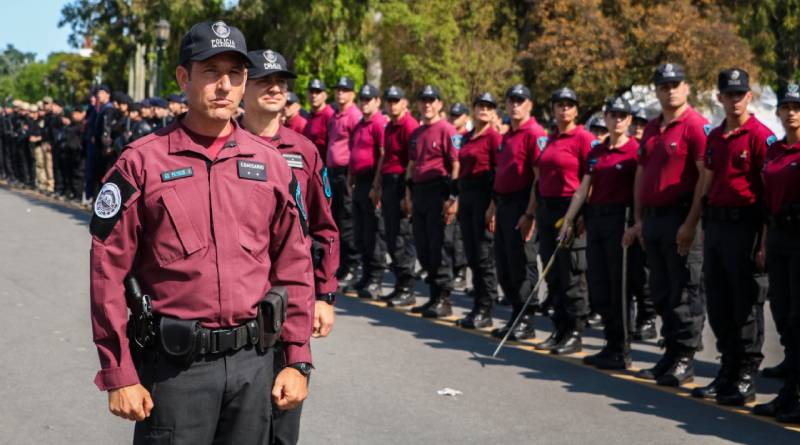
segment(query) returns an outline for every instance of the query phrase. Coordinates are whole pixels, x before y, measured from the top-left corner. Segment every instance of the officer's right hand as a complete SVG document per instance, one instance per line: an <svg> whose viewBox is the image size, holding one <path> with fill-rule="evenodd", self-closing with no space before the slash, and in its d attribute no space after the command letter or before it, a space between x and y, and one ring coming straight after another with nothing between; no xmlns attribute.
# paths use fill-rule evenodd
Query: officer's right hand
<svg viewBox="0 0 800 445"><path fill-rule="evenodd" d="M380 188L373 185L369 193L369 197L376 209L381 207L381 190Z"/></svg>
<svg viewBox="0 0 800 445"><path fill-rule="evenodd" d="M137 384L110 390L108 391L109 409L115 416L134 421L144 421L151 414L154 404L150 394L141 384Z"/></svg>
<svg viewBox="0 0 800 445"><path fill-rule="evenodd" d="M496 217L494 205L490 205L487 209L485 215L485 222L487 230L491 233L495 233L496 229Z"/></svg>
<svg viewBox="0 0 800 445"><path fill-rule="evenodd" d="M558 236L557 239L560 242L564 242L565 240L569 240L569 239L572 235L572 227L573 227L571 223L564 223L561 228Z"/></svg>
<svg viewBox="0 0 800 445"><path fill-rule="evenodd" d="M756 267L759 272L766 272L766 260L765 262L766 254L766 248L762 244L759 248L755 256Z"/></svg>
<svg viewBox="0 0 800 445"><path fill-rule="evenodd" d="M404 213L406 217L410 217L412 214L413 207L412 205L412 201L409 195L405 195L407 196L401 201L401 208Z"/></svg>
<svg viewBox="0 0 800 445"><path fill-rule="evenodd" d="M624 248L628 248L638 239L643 248L643 242L641 232L641 223L636 223L625 231L622 242Z"/></svg>
<svg viewBox="0 0 800 445"><path fill-rule="evenodd" d="M519 230L525 241L530 241L534 230L535 226L534 220L524 214L520 216L520 217L516 226L515 225L515 229Z"/></svg>

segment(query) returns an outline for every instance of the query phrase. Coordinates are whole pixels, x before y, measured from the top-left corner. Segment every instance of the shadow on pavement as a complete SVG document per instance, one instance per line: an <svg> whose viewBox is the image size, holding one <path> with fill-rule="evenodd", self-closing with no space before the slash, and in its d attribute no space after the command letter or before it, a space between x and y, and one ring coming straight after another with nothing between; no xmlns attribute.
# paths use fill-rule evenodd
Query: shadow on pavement
<svg viewBox="0 0 800 445"><path fill-rule="evenodd" d="M25 201L31 205L40 206L53 210L66 215L78 222L88 225L92 215L89 211L65 202L53 200L39 195L35 192L28 190L24 190L10 187L0 183L0 190L4 190Z"/></svg>
<svg viewBox="0 0 800 445"><path fill-rule="evenodd" d="M610 376L592 369L515 348L504 349L496 359L490 356L496 346L494 341L456 329L431 323L394 311L374 306L343 297L337 301L337 309L344 315L369 318L371 324L389 327L410 332L433 348L464 350L472 354L469 359L478 362L482 367L495 366L515 366L523 369L522 374L528 378L561 382L569 392L603 395L613 399L609 405L626 412L634 412L669 419L690 434L717 437L739 444L794 443L798 440L798 434L751 417L734 413L712 406L685 399L681 396ZM702 370L714 365L700 364ZM657 358L656 354L649 353L652 358Z"/></svg>

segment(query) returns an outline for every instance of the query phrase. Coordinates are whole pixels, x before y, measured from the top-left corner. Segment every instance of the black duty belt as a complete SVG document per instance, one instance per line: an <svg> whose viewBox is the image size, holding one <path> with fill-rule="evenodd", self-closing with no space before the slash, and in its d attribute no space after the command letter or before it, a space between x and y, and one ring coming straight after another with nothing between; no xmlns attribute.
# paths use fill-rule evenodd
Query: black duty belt
<svg viewBox="0 0 800 445"><path fill-rule="evenodd" d="M643 215L646 217L654 217L671 216L673 215L687 213L689 210L688 206L682 205L677 205L675 206L651 207L645 207L643 210Z"/></svg>
<svg viewBox="0 0 800 445"><path fill-rule="evenodd" d="M571 199L571 197L539 197L539 206L549 210L560 210L569 207Z"/></svg>
<svg viewBox="0 0 800 445"><path fill-rule="evenodd" d="M427 181L418 183L414 182L412 187L415 189L432 189L439 188L445 185L449 180L449 178L445 176Z"/></svg>
<svg viewBox="0 0 800 445"><path fill-rule="evenodd" d="M757 206L731 207L706 206L703 211L703 218L708 221L727 222L737 222L745 220L753 220L759 218L760 212Z"/></svg>
<svg viewBox="0 0 800 445"><path fill-rule="evenodd" d="M770 228L795 229L800 228L800 209L793 209L785 209L776 214L768 214L767 218Z"/></svg>
<svg viewBox="0 0 800 445"><path fill-rule="evenodd" d="M596 216L604 216L611 215L624 214L630 206L623 204L589 204L584 207L584 211L587 217Z"/></svg>
<svg viewBox="0 0 800 445"><path fill-rule="evenodd" d="M354 175L354 181L358 183L369 183L373 182L375 176L374 174L374 170L371 169Z"/></svg>
<svg viewBox="0 0 800 445"><path fill-rule="evenodd" d="M515 192L507 193L495 193L495 198L497 202L501 204L505 204L514 202L523 201L528 202L531 193L529 189L526 189Z"/></svg>
<svg viewBox="0 0 800 445"><path fill-rule="evenodd" d="M237 351L249 345L255 345L259 344L260 332L257 321L253 319L239 326L227 328L208 329L210 328L197 327L192 340L187 339L175 339L180 343L191 341L195 343L195 349L196 355L217 354L222 354L233 351ZM163 336L162 328L163 324L159 322L156 324L158 327L157 337ZM172 325L182 324L185 326L190 326L192 322L187 322L175 321ZM181 333L177 330L173 330L173 335L176 331L179 335L189 335Z"/></svg>
<svg viewBox="0 0 800 445"><path fill-rule="evenodd" d="M461 178L459 180L459 187L461 191L470 190L492 188L492 177L487 173L482 173L471 177Z"/></svg>

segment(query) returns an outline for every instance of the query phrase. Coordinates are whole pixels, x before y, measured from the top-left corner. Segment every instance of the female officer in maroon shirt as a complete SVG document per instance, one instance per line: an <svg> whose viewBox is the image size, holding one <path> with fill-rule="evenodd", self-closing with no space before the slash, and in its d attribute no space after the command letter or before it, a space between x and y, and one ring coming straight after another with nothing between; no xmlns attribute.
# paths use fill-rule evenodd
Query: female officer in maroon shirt
<svg viewBox="0 0 800 445"><path fill-rule="evenodd" d="M584 358L584 362L602 369L624 369L630 366L628 337L626 338L623 323L627 322L622 309L622 252L621 241L627 224L626 213L633 202L633 184L637 163L638 142L627 134L632 120L632 111L629 103L620 96L609 101L605 108L604 119L609 130L609 137L601 143L597 143L589 153L584 175L580 186L573 196L560 233L560 240L572 235L572 224L586 201L585 216L587 235L587 275L591 306L599 312L604 320L606 345L599 353ZM628 288L643 288L645 279L643 252L638 244L631 247L628 264Z"/></svg>
<svg viewBox="0 0 800 445"><path fill-rule="evenodd" d="M557 128L549 137L536 163L538 202L536 218L542 262L547 263L558 245L559 228L555 225L566 213L572 196L578 188L586 169L588 153L595 138L592 134L577 124L578 102L574 91L565 87L554 92L551 97L552 111L555 117ZM547 340L538 344L537 348L556 354L570 354L582 350L581 337L588 311L585 275L585 239L576 239L571 248L560 251L551 270L547 276L548 289L555 307L553 332Z"/></svg>
<svg viewBox="0 0 800 445"><path fill-rule="evenodd" d="M777 113L786 132L786 137L780 141L771 141L762 173L769 225L757 258L762 267L765 257L769 281L769 299L774 320L786 352L786 377L784 385L774 400L754 407L755 414L775 417L780 422L800 423L800 85L792 84L780 90Z"/></svg>
<svg viewBox="0 0 800 445"><path fill-rule="evenodd" d="M495 160L494 155L502 141L502 137L493 127L497 104L492 94L484 93L475 99L473 110L475 128L464 136L459 155L461 169L459 173L459 203L458 220L463 238L467 262L471 270L474 292L474 303L472 311L463 318L457 321L458 325L470 329L492 326L491 314L492 304L497 296L497 281L493 251L494 247L494 235L486 229L485 214L492 199Z"/></svg>

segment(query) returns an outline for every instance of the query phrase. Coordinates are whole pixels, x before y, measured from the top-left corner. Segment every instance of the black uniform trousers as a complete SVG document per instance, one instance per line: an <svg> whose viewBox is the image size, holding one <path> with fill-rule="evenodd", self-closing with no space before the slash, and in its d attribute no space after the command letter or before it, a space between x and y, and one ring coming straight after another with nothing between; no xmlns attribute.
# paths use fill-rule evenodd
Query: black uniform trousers
<svg viewBox="0 0 800 445"><path fill-rule="evenodd" d="M738 209L747 217L734 219L716 218L707 210L704 220L704 238L703 265L708 317L710 325L715 335L717 350L721 353L723 365L738 367L742 366L757 369L763 359L761 350L764 340L763 301L759 301L760 293L758 284L754 278L755 268L753 257L757 236L760 229L759 210L754 207ZM730 209L721 209L726 213Z"/></svg>
<svg viewBox="0 0 800 445"><path fill-rule="evenodd" d="M433 291L453 291L453 261L452 256L448 254L454 240L454 233L455 223L445 224L442 215L443 207L449 196L449 179L443 178L423 183L414 183L412 191L412 220L414 238L419 260L423 268L427 273L426 281ZM431 298L437 298L436 292L432 292Z"/></svg>
<svg viewBox="0 0 800 445"><path fill-rule="evenodd" d="M384 174L382 178L381 208L386 237L386 246L392 262L391 267L396 279L396 286L401 287L413 288L414 282L414 271L416 256L413 240L411 221L404 213L401 208L401 203L404 198L406 185L404 175L396 174Z"/></svg>
<svg viewBox="0 0 800 445"><path fill-rule="evenodd" d="M768 231L766 245L766 264L768 272L769 286L768 296L771 310L780 339L786 354L785 361L789 367L790 381L800 381L800 224L783 226L771 226Z"/></svg>
<svg viewBox="0 0 800 445"><path fill-rule="evenodd" d="M622 284L623 255L622 238L627 225L625 219L626 205L587 205L585 209L587 276L589 300L592 308L602 316L604 324L604 335L609 349L620 351L624 349L626 341L623 322L627 322L630 327L631 304L634 295L640 296L645 294L646 275L644 265L644 253L639 243L635 243L628 248L627 265L627 313L623 315Z"/></svg>
<svg viewBox="0 0 800 445"><path fill-rule="evenodd" d="M687 205L672 207L645 208L642 231L647 261L650 271L649 282L650 292L658 315L663 319L661 333L666 342L666 347L674 351L689 353L696 351L700 344L705 315L705 304L703 296L700 292L700 278L702 266L702 245L698 227L694 242L687 256L680 256L677 251L676 236L679 228L684 222L689 210Z"/></svg>
<svg viewBox="0 0 800 445"><path fill-rule="evenodd" d="M529 198L529 190L507 194L496 194L496 225L494 249L498 281L513 310L512 319L520 312L525 301L528 297L539 278L538 269L536 261L537 251L535 243L533 239L526 241L516 226L521 216L525 214ZM537 293L532 298L527 312L532 315L540 303Z"/></svg>
<svg viewBox="0 0 800 445"><path fill-rule="evenodd" d="M449 250L449 252L452 257L454 272L458 272L468 266L468 262L465 249L464 237L460 225L456 224L454 228L454 238L452 246Z"/></svg>
<svg viewBox="0 0 800 445"><path fill-rule="evenodd" d="M339 230L340 242L340 270L345 271L355 271L358 265L360 259L358 250L356 249L353 228L353 220L352 195L347 182L347 167L328 168L332 191L331 208L333 217Z"/></svg>
<svg viewBox="0 0 800 445"><path fill-rule="evenodd" d="M381 214L377 210L369 196L375 173L371 171L354 177L354 185L352 207L353 205L353 232L355 245L360 255L363 272L362 278L374 281L380 281L386 268L386 245L382 237L383 223Z"/></svg>
<svg viewBox="0 0 800 445"><path fill-rule="evenodd" d="M272 408L272 445L295 445L299 440L300 427L303 403L298 406L289 410L281 410L274 406ZM285 366L285 355L283 349L279 347L274 349L274 376L276 377Z"/></svg>
<svg viewBox="0 0 800 445"><path fill-rule="evenodd" d="M223 444L240 445L268 445L271 441L271 391L273 380L273 350L261 354L251 345L238 351L226 354L211 354L200 357L187 366L176 365L166 359L164 354L153 349L144 351L136 367L142 384L150 393L153 399L154 407L149 418L135 425L133 444L138 445L219 445Z"/></svg>
<svg viewBox="0 0 800 445"><path fill-rule="evenodd" d="M569 323L573 324L572 328L578 331L582 330L584 326L583 321L588 314L588 299L587 284L585 274L587 268L586 259L586 241L584 237L576 237L569 249L560 250L546 279L555 311L554 321L557 326L562 326ZM537 213L537 225L539 244L542 263L547 264L554 253L559 242L558 237L561 228L555 228L556 222L565 215L570 203L570 197L562 198L539 198Z"/></svg>
<svg viewBox="0 0 800 445"><path fill-rule="evenodd" d="M459 181L460 189L458 219L460 230L463 237L463 243L467 263L472 272L472 282L475 295L475 307L491 308L494 301L497 297L497 280L494 253L494 235L486 229L485 214L492 200L493 188L492 178L487 174L477 178L463 179Z"/></svg>

